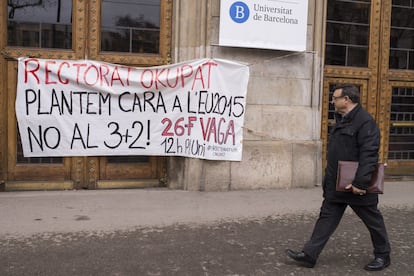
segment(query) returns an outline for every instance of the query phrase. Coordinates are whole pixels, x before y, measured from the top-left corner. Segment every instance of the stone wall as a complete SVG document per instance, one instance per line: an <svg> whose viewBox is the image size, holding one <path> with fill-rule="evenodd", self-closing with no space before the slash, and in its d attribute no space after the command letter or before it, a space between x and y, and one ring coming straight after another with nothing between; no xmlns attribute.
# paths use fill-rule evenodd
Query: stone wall
<svg viewBox="0 0 414 276"><path fill-rule="evenodd" d="M210 57L227 59L248 63L250 70L244 131L243 158L241 162L212 161L175 157L169 159L169 187L175 189L219 191L247 189L262 189L308 187L320 184L322 172L321 165L320 114L322 67L323 18L325 1L309 0L307 47L306 52L295 52L227 47L218 47L219 28L220 0L174 0L173 5L173 63L198 58Z"/></svg>

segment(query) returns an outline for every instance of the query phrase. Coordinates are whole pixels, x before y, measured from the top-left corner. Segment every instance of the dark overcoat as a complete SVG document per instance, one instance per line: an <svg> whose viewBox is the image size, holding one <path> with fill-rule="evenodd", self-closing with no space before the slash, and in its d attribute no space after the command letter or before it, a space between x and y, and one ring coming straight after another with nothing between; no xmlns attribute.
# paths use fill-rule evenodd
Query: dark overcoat
<svg viewBox="0 0 414 276"><path fill-rule="evenodd" d="M378 194L355 195L351 192L336 192L336 183L338 163L339 160L348 161L359 161L359 166L355 178L352 183L356 187L360 189L366 189L370 181L372 173L375 169L378 161L378 154L380 142L380 131L373 117L358 103L352 110L343 117L336 112L335 117L336 123L331 131L328 139L327 154L327 164L323 184L324 198L331 201L346 203L352 205L370 205L378 203Z"/></svg>

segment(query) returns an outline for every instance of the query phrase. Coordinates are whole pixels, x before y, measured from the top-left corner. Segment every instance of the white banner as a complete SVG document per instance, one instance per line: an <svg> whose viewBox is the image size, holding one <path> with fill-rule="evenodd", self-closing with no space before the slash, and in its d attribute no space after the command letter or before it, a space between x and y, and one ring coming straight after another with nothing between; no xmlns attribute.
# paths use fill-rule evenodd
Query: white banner
<svg viewBox="0 0 414 276"><path fill-rule="evenodd" d="M182 156L218 160L241 160L242 152L242 138L249 70L247 66L231 61L216 59L204 59L157 67L139 68L87 60L60 60L29 58L19 58L16 104L16 114L25 157L58 156L142 155Z"/></svg>
<svg viewBox="0 0 414 276"><path fill-rule="evenodd" d="M294 51L306 51L306 45L307 22L308 8L308 0L221 0L220 21L219 45L226 46L272 49Z"/></svg>

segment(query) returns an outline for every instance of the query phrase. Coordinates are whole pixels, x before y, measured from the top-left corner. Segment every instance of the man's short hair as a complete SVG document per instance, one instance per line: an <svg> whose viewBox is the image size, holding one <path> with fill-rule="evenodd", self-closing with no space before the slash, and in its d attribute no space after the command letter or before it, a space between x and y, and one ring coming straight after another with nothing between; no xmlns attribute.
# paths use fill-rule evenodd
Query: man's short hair
<svg viewBox="0 0 414 276"><path fill-rule="evenodd" d="M359 103L360 101L360 94L359 87L353 84L339 84L334 87L334 91L338 89L342 89L341 96L346 96L354 103Z"/></svg>

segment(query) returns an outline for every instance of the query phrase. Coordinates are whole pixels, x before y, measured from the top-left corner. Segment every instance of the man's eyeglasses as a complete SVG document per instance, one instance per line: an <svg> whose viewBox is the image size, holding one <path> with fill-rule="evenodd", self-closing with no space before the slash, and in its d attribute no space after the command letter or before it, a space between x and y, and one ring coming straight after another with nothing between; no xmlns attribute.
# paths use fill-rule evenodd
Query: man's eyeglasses
<svg viewBox="0 0 414 276"><path fill-rule="evenodd" d="M334 101L338 99L346 97L345 95L339 96L333 96L332 94L332 101Z"/></svg>

